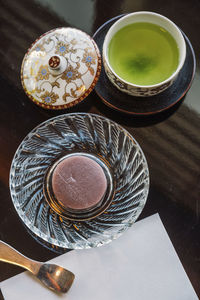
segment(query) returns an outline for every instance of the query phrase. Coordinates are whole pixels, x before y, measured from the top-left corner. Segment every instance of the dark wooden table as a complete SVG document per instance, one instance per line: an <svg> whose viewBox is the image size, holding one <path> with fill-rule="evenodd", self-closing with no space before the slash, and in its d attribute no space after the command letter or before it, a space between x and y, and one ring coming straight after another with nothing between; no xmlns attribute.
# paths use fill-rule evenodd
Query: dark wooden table
<svg viewBox="0 0 200 300"><path fill-rule="evenodd" d="M196 53L197 63L196 74L191 88L181 103L166 111L156 115L143 117L129 116L115 111L103 104L94 91L78 106L65 112L77 111L97 113L112 119L125 127L136 139L143 149L149 164L151 183L148 200L140 219L158 212L173 244L198 296L200 296L200 226L199 222L200 212L200 86L199 54L200 44L200 2L196 0L168 0L164 1L118 0L113 1L103 0L75 0L71 1L33 0L8 0L0 2L0 239L10 244L26 255L37 260L45 261L58 255L47 249L33 239L22 224L12 204L9 189L9 170L14 153L22 140L35 126L51 117L62 113L47 111L38 107L29 100L23 91L20 80L20 68L23 57L30 44L41 34L51 29L62 26L72 26L83 30L92 35L105 21L120 14L143 10L158 12L166 16L175 22L189 38ZM22 271L21 269L4 263L0 263L0 282Z"/></svg>

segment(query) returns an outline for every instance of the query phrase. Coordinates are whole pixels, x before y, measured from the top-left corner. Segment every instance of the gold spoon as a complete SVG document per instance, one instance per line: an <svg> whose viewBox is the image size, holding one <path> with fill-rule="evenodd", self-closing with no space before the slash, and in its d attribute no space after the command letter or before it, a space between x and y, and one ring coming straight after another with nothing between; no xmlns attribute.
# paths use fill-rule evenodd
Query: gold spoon
<svg viewBox="0 0 200 300"><path fill-rule="evenodd" d="M23 267L29 271L34 275L46 286L50 289L55 290L53 291L59 292L66 293L72 285L75 275L71 272L61 267L54 264L48 264L35 261L28 258L21 254L16 250L4 242L0 241L0 261L2 261Z"/></svg>

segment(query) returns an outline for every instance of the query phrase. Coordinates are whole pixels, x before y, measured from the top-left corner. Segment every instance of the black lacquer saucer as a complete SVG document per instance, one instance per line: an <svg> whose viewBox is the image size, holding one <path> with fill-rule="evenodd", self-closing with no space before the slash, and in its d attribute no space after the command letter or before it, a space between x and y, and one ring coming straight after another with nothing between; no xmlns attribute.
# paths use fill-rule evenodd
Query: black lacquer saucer
<svg viewBox="0 0 200 300"><path fill-rule="evenodd" d="M178 77L171 87L161 93L160 94L148 97L139 97L131 96L120 91L111 83L106 74L104 68L103 63L100 77L95 87L95 91L105 104L112 108L122 112L134 115L146 115L155 114L165 110L171 107L180 101L185 95L190 88L195 74L196 66L196 61L194 51L192 46L189 40L183 32L182 33L186 42L186 57L184 65L178 76ZM102 55L102 49L105 36L107 32L114 22L115 22L119 19L125 15L121 15L116 17L109 20L105 23L97 30L93 36L93 38L97 44Z"/></svg>

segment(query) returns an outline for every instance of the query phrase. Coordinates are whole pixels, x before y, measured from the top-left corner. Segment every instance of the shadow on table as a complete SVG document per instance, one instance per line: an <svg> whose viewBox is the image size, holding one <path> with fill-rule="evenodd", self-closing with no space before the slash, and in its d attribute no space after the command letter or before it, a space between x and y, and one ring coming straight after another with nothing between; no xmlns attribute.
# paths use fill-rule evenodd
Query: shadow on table
<svg viewBox="0 0 200 300"><path fill-rule="evenodd" d="M164 111L155 114L147 115L130 115L113 109L105 105L97 95L96 96L97 100L95 101L95 105L99 111L99 112L103 114L107 117L121 124L121 125L135 127L144 127L153 125L164 121L167 119L178 110L184 99L184 98L176 104L170 108Z"/></svg>
<svg viewBox="0 0 200 300"><path fill-rule="evenodd" d="M5 298L4 298L2 293L0 288L0 300L5 300Z"/></svg>

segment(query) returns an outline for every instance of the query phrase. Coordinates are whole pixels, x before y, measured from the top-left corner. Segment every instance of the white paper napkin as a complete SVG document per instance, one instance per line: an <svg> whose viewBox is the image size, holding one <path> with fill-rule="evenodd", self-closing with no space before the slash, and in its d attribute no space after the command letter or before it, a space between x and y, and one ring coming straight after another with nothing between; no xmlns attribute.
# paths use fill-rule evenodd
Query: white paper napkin
<svg viewBox="0 0 200 300"><path fill-rule="evenodd" d="M72 271L76 276L74 283L67 294L58 295L50 291L41 285L30 275L26 272L11 278L5 281L0 284L5 300L30 300L43 299L54 300L58 299L77 300L181 300L196 300L198 298L183 268L170 240L158 215L156 214L141 221L137 222L126 232L121 237L109 244L99 248L88 249L84 250L75 250L60 256L51 261L64 267Z"/></svg>

